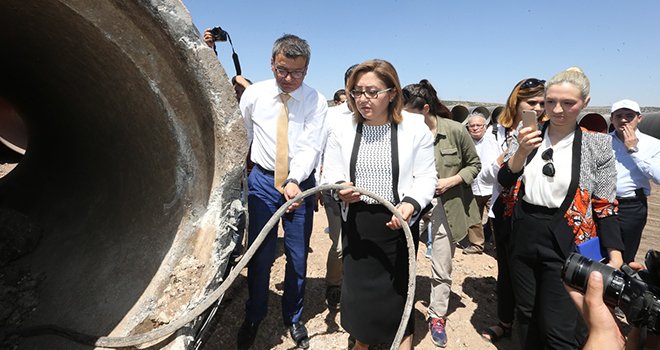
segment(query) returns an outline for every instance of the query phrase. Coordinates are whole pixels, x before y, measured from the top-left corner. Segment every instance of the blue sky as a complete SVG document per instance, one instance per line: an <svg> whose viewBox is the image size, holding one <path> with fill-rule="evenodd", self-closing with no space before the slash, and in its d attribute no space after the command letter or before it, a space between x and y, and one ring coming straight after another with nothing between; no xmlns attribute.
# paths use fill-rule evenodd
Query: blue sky
<svg viewBox="0 0 660 350"><path fill-rule="evenodd" d="M273 41L286 32L295 34L307 40L312 48L312 57L305 82L331 99L335 91L343 86L343 73L350 65L374 58L389 60L396 67L403 85L429 79L438 92L441 99L504 103L515 83L524 78L535 77L545 79L570 66L580 66L591 80L592 106L606 106L619 99L630 98L636 100L643 106L660 106L660 2L653 0L616 1L612 0L588 1L492 1L388 0L320 2L316 1L183 0L200 32L209 27L220 26L228 32L240 57L243 75L255 81L271 78L270 58ZM234 74L229 43L218 43L219 59L230 77Z"/></svg>

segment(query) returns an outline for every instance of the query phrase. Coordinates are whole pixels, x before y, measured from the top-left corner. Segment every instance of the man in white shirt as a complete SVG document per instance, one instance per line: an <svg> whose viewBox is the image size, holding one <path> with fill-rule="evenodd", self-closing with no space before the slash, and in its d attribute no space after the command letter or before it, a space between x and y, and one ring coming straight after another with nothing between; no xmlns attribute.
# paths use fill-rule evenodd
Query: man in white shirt
<svg viewBox="0 0 660 350"><path fill-rule="evenodd" d="M499 155L499 146L496 139L492 134L492 130L488 125L486 118L483 114L477 112L470 114L467 118L467 129L474 142L477 153L483 166L471 186L479 211L482 216L482 224L489 224L488 212L490 209L490 201L492 194L492 188L495 178L489 175L488 166L494 162ZM478 227L472 226L468 228L468 238L473 245L477 245L475 248L469 247L464 250L470 249L475 250L481 248L483 251L483 246L485 239L484 229ZM484 215L484 208L486 210Z"/></svg>
<svg viewBox="0 0 660 350"><path fill-rule="evenodd" d="M623 258L625 263L633 262L638 249L647 218L648 208L647 198L651 192L650 181L660 184L660 140L640 132L637 128L643 117L638 103L632 100L624 99L613 104L611 112L611 122L614 127L614 131L610 133L613 139L613 145L616 161L617 174L616 193L619 206L617 215L620 225L623 242L625 248Z"/></svg>
<svg viewBox="0 0 660 350"><path fill-rule="evenodd" d="M241 98L240 107L248 133L248 141L251 145L251 160L255 165L248 178L249 245L253 242L267 222L280 206L303 191L315 186L314 170L322 147L323 124L327 109L326 99L319 92L303 83L309 65L310 49L306 41L294 35L286 34L275 41L272 52L271 67L275 79L258 82L248 87ZM305 327L301 320L306 279L306 264L315 200L312 195L303 200L292 204L282 218L285 254L287 259L282 302L282 317L291 335L299 348L309 348L309 338ZM246 303L246 316L238 335L238 349L248 349L252 346L260 321L266 317L269 288L270 270L276 256L277 240L277 227L274 227L268 234L257 252L248 265L248 281L249 297Z"/></svg>
<svg viewBox="0 0 660 350"><path fill-rule="evenodd" d="M341 213L339 204L333 197L329 191L324 191L318 195L320 204L324 206L328 225L328 233L332 243L329 249L326 264L326 291L325 295L326 303L329 309L335 310L339 309L341 296L341 286L343 279L343 268L341 234ZM353 118L353 114L346 102L345 89L339 89L334 97L335 106L329 108L325 120L325 125L323 137L323 149L325 149L326 142L333 124L345 119ZM318 183L321 183L321 177L323 164L323 156L321 156L321 160L318 165L316 173ZM345 85L357 63L347 69L345 73L344 80ZM343 101L341 100L339 92L343 92Z"/></svg>

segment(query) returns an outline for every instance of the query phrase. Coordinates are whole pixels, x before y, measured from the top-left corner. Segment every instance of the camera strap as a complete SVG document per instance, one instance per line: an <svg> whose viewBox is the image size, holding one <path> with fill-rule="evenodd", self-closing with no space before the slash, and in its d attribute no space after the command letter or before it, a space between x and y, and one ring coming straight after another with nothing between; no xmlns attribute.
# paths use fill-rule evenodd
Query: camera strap
<svg viewBox="0 0 660 350"><path fill-rule="evenodd" d="M236 75L241 75L242 71L241 70L239 58L237 54L234 49L232 41L230 36L229 33L227 33L227 37L229 42L232 49L232 58L234 65L236 73Z"/></svg>
<svg viewBox="0 0 660 350"><path fill-rule="evenodd" d="M232 58L236 73L236 75L242 75L242 73L239 59L238 55L235 51L231 38L228 32L225 31L227 38L232 50ZM217 57L218 53L217 50L215 45L214 44L213 49Z"/></svg>

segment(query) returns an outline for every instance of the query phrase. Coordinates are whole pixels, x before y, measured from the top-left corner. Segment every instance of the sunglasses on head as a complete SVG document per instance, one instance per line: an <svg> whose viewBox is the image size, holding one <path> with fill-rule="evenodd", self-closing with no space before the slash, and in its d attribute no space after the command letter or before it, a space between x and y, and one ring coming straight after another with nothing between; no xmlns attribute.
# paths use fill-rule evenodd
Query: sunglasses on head
<svg viewBox="0 0 660 350"><path fill-rule="evenodd" d="M545 80L541 80L534 78L531 78L527 79L521 84L520 89L527 89L536 87L542 85L544 85L546 81Z"/></svg>
<svg viewBox="0 0 660 350"><path fill-rule="evenodd" d="M555 168L553 162L553 150L552 148L548 148L542 153L541 158L548 163L545 164L542 169L542 173L546 176L550 177L554 177L555 173Z"/></svg>

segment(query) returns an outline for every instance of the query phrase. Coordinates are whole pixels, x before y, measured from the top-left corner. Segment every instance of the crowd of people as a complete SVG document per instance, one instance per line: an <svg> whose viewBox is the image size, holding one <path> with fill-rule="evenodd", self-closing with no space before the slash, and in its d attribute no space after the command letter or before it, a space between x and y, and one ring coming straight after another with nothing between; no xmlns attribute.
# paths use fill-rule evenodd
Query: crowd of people
<svg viewBox="0 0 660 350"><path fill-rule="evenodd" d="M349 349L371 349L392 344L399 325L408 293L408 253L403 226L409 224L416 247L423 240L432 266L432 285L427 311L429 332L434 345L445 348L453 254L459 245L464 254L483 254L487 236L494 241L497 264L497 320L481 334L491 343L514 334L521 349L576 349L596 341L589 330L595 328L584 300L598 298L591 290L584 299L562 284L561 269L569 254L595 242L603 252L602 260L615 269L634 260L646 220L651 183L660 183L660 141L636 129L643 117L638 103L625 99L612 104L611 122L613 129L609 134L577 125L579 115L590 102L590 81L582 70L574 66L548 79L526 78L517 82L496 122L482 113L471 113L464 124L455 121L427 78L403 87L393 64L376 58L349 67L344 77L345 86L333 95L334 106L329 108L324 96L304 82L312 52L306 40L287 33L275 41L270 61L274 79L253 83L238 75L233 80L250 145L247 162L253 164L248 177L248 244L252 243L279 206L318 184L344 184L343 189L311 196L293 203L281 219L286 260L282 302L282 319L297 347L308 348L310 339L302 319L308 253L314 209L320 204L325 208L332 244L327 258L326 301L329 308L340 310L341 325L349 334ZM276 255L277 226L272 229L247 267L249 295L237 343L239 349L249 349L258 335L259 324L266 316L270 270ZM414 324L410 317L399 349L412 349ZM359 191L365 190L393 204L406 222L401 222L383 203ZM203 39L211 46L215 45L207 30ZM532 117L531 123L523 120L526 114Z"/></svg>

